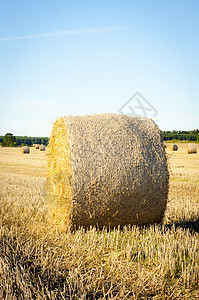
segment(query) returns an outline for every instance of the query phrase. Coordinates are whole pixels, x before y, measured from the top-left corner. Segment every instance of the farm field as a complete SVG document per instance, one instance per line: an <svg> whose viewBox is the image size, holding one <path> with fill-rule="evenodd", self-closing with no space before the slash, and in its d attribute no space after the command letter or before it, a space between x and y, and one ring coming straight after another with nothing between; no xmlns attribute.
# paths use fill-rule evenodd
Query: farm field
<svg viewBox="0 0 199 300"><path fill-rule="evenodd" d="M0 148L0 299L127 299L199 299L199 144L197 154L187 154L186 150L187 144L179 143L177 152L166 149L170 175L168 204L163 223L158 225L152 225L146 228L141 228L134 226L119 229L98 231L95 227L88 230L80 229L75 232L61 232L52 226L48 213L46 183L47 151L42 152L34 148L30 148L30 154L21 154L20 148Z"/></svg>

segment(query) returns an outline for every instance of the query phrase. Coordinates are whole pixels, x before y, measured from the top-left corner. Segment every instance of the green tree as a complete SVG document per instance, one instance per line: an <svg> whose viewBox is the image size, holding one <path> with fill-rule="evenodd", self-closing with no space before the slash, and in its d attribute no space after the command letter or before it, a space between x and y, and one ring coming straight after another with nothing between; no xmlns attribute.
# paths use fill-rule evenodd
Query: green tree
<svg viewBox="0 0 199 300"><path fill-rule="evenodd" d="M16 141L16 137L11 133L6 133L3 140L3 145L5 146L12 147L14 146Z"/></svg>

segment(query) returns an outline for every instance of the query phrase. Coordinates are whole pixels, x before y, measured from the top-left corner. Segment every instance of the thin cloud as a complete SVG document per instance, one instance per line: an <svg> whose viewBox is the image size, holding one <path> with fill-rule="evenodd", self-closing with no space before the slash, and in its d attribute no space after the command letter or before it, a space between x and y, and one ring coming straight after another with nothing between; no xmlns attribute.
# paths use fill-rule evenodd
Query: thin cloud
<svg viewBox="0 0 199 300"><path fill-rule="evenodd" d="M19 40L23 40L34 39L52 37L71 36L75 35L90 34L99 33L115 31L120 30L128 29L130 27L95 27L91 28L87 28L72 30L60 31L45 33L43 33L31 35L18 36L14 37L0 38L0 42L12 41Z"/></svg>

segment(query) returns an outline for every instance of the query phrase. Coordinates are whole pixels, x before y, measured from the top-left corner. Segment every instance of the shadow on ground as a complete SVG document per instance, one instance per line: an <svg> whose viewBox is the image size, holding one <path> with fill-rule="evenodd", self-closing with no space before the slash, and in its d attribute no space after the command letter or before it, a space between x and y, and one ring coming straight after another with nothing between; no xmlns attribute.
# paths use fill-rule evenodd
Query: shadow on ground
<svg viewBox="0 0 199 300"><path fill-rule="evenodd" d="M199 216L191 220L187 220L183 219L184 220L179 220L179 221L168 224L165 225L165 228L171 229L174 225L176 229L177 228L181 228L187 230L189 229L191 233L199 233Z"/></svg>

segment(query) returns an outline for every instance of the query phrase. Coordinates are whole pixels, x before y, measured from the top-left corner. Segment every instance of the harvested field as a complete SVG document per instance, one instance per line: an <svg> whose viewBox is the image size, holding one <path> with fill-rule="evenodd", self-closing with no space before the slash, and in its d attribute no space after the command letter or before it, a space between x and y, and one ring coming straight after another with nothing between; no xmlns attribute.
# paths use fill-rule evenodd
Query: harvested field
<svg viewBox="0 0 199 300"><path fill-rule="evenodd" d="M21 148L0 148L0 274L0 299L7 299L138 299L199 299L199 184L199 153L188 155L186 143L178 145L178 151L174 152L167 147L166 151L168 156L170 177L169 186L169 199L163 224L140 228L136 226L126 227L122 230L118 228L112 230L92 228L88 230L80 229L74 232L69 231L64 233L56 230L49 221L48 208L46 197L46 178L47 158L46 153L32 148L29 155L21 155Z"/></svg>

